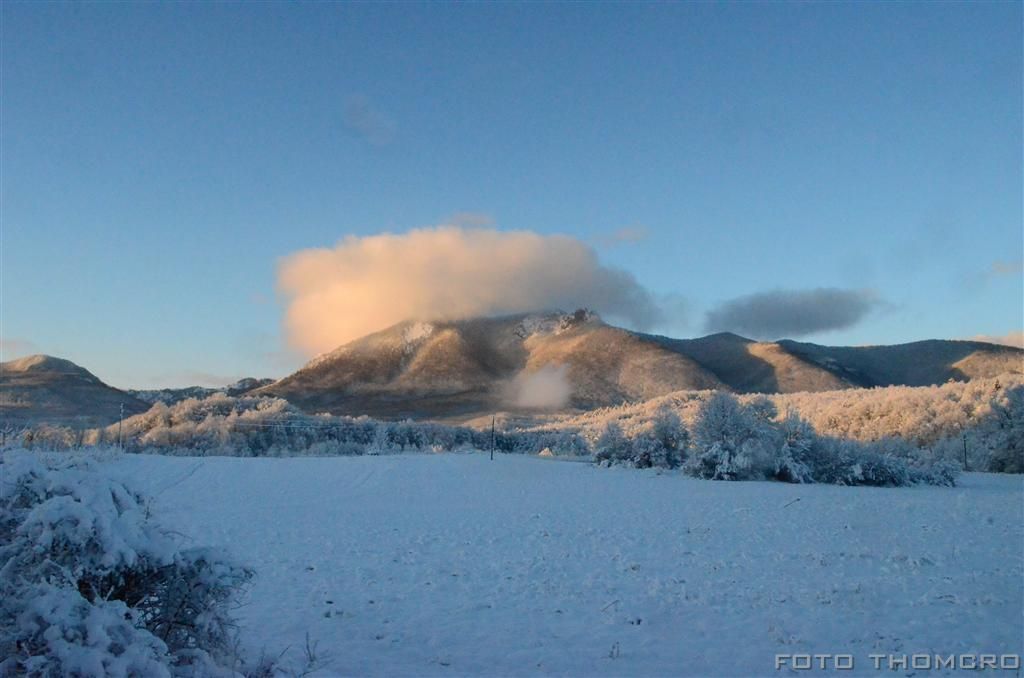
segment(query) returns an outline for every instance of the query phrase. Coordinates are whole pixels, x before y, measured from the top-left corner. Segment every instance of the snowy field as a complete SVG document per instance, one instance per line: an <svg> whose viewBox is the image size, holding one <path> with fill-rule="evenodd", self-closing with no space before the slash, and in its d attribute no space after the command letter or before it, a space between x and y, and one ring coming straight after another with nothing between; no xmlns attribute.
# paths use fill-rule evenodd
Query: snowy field
<svg viewBox="0 0 1024 678"><path fill-rule="evenodd" d="M606 675L776 675L774 654L847 653L854 655L856 675L876 675L869 654L1021 653L1024 640L1022 565L1024 545L1024 479L1020 476L965 474L957 488L916 487L899 489L702 481L682 476L525 457L445 454L379 457L258 459L128 456L109 462L116 474L154 497L162 524L193 537L196 545L224 545L258 572L247 603L238 613L244 647L252 655L281 653L298 663L307 633L332 662L317 675Z"/></svg>

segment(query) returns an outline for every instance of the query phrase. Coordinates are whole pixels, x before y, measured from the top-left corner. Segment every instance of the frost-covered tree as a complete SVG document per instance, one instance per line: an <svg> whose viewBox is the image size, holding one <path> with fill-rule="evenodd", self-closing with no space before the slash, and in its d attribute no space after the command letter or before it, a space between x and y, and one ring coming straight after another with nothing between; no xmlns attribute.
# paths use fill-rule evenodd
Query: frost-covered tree
<svg viewBox="0 0 1024 678"><path fill-rule="evenodd" d="M744 406L733 396L724 392L718 392L702 404L693 428L694 454L690 461L689 468L693 474L703 478L727 480L753 479L765 476L779 445L777 432L770 417L775 415L774 407L767 400L758 399L750 406Z"/></svg>
<svg viewBox="0 0 1024 678"><path fill-rule="evenodd" d="M659 446L660 459L655 459L655 465L676 468L681 463L688 445L689 434L678 414L667 406L659 408L652 422L652 436Z"/></svg>
<svg viewBox="0 0 1024 678"><path fill-rule="evenodd" d="M989 462L988 470L1005 473L1024 473L1024 386L1018 386L1007 390L1005 400L993 403L990 418L981 428L981 433L989 438L988 445L992 451Z"/></svg>
<svg viewBox="0 0 1024 678"><path fill-rule="evenodd" d="M815 452L820 452L820 442L812 426L797 415L791 413L780 422L779 428L781 439L781 445L774 461L773 475L777 479L785 482L802 483L814 482L813 470L816 464Z"/></svg>
<svg viewBox="0 0 1024 678"><path fill-rule="evenodd" d="M631 452L629 440L624 435L622 429L617 422L611 421L605 427L595 444L595 459L600 462L613 463L628 459Z"/></svg>
<svg viewBox="0 0 1024 678"><path fill-rule="evenodd" d="M392 436L392 432L388 424L384 422L376 422L374 426L374 431L372 439L366 447L366 453L370 455L380 455L390 453L393 449Z"/></svg>

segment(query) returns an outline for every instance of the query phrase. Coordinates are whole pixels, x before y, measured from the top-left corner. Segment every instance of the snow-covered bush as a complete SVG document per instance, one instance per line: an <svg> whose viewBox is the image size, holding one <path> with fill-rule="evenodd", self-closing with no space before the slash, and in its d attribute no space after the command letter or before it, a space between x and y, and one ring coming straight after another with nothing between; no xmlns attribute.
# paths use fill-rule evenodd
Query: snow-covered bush
<svg viewBox="0 0 1024 678"><path fill-rule="evenodd" d="M818 435L810 424L792 412L779 421L773 404L765 398L755 398L745 404L727 393L719 393L704 402L694 424L693 451L685 469L696 477L719 480L745 480L770 479L798 483L825 483L847 485L900 486L917 484L954 485L958 471L954 464L922 458L920 449L900 438L885 438L870 443Z"/></svg>
<svg viewBox="0 0 1024 678"><path fill-rule="evenodd" d="M631 453L631 447L621 428L615 421L608 423L595 444L594 458L599 462L614 463L629 460Z"/></svg>
<svg viewBox="0 0 1024 678"><path fill-rule="evenodd" d="M781 438L781 445L774 459L773 477L784 482L799 483L807 483L814 482L815 452L818 437L809 423L794 414L790 414L780 422L779 427Z"/></svg>
<svg viewBox="0 0 1024 678"><path fill-rule="evenodd" d="M1019 445L1014 447L1012 436L1005 434L1005 428L993 425L1001 409L1019 413L1024 408L1014 400L1015 390L1024 386L1024 375L1009 373L996 377L921 387L896 386L768 396L778 410L796 415L808 423L818 435L870 443L887 438L899 438L917 449L919 462L946 460L963 464L964 437L967 443L968 470L996 470L1016 468L1023 463ZM638 403L626 403L531 424L524 432L571 430L590 440L595 440L611 420L617 422L628 439L642 436L662 409L671 409L692 430L704 402L715 395L713 391L681 391ZM743 405L765 396L741 395L736 398Z"/></svg>
<svg viewBox="0 0 1024 678"><path fill-rule="evenodd" d="M776 411L768 399L758 399L747 405L741 405L735 397L725 392L718 392L704 403L694 424L693 437L693 454L688 463L688 471L698 477L711 479L728 480L757 479L767 477L770 468L774 466L773 459L779 446L778 431L771 423Z"/></svg>
<svg viewBox="0 0 1024 678"><path fill-rule="evenodd" d="M984 415L976 425L954 433L930 446L931 457L975 471L986 471L1004 473L1024 473L1024 385L1018 385L1002 390L996 390L997 396L992 399Z"/></svg>
<svg viewBox="0 0 1024 678"><path fill-rule="evenodd" d="M653 461L654 465L675 468L681 464L689 443L689 434L677 413L671 409L663 406L657 412L652 422L651 429L651 438L658 444Z"/></svg>
<svg viewBox="0 0 1024 678"><path fill-rule="evenodd" d="M71 458L46 465L30 451L5 452L0 465L0 664L0 673L27 673L31 675L213 675L229 672L236 659L232 655L230 607L253 571L234 563L222 553L206 549L180 549L170 535L150 521L145 499L102 473L90 461Z"/></svg>
<svg viewBox="0 0 1024 678"><path fill-rule="evenodd" d="M47 450L67 449L82 444L85 440L85 432L65 426L56 426L44 423L22 429L12 436L12 443L16 446Z"/></svg>
<svg viewBox="0 0 1024 678"><path fill-rule="evenodd" d="M3 601L3 635L0 650L5 658L0 664L0 673L5 675L54 676L170 676L168 647L161 640L140 625L129 607L121 600L89 602L73 589L38 583L25 586L15 594L5 589L5 596L13 596Z"/></svg>
<svg viewBox="0 0 1024 678"><path fill-rule="evenodd" d="M1007 390L1005 400L993 402L990 418L980 427L979 437L984 437L986 445L990 451L988 470L1005 473L1024 473L1024 385Z"/></svg>

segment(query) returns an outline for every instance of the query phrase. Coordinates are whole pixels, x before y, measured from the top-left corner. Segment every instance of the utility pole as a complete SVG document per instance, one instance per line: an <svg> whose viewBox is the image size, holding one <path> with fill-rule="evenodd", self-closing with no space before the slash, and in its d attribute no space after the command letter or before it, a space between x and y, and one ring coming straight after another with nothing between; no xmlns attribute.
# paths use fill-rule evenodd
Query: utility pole
<svg viewBox="0 0 1024 678"><path fill-rule="evenodd" d="M496 415L492 413L491 443L490 448L490 460L494 460L495 436L495 421Z"/></svg>
<svg viewBox="0 0 1024 678"><path fill-rule="evenodd" d="M122 431L124 411L123 401L120 405L119 421L118 436L118 444L119 448L123 451L123 444Z"/></svg>
<svg viewBox="0 0 1024 678"><path fill-rule="evenodd" d="M966 433L962 433L963 449L964 470L969 471L968 459L967 454L967 446Z"/></svg>

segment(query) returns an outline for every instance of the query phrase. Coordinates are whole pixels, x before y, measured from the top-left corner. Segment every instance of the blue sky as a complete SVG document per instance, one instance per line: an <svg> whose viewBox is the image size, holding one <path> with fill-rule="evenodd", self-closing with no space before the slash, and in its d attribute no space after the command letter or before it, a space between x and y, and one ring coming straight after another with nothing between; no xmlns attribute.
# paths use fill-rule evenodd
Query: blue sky
<svg viewBox="0 0 1024 678"><path fill-rule="evenodd" d="M4 360L32 351L72 358L118 387L182 384L247 376L282 375L302 361L285 344L275 270L282 258L306 248L334 246L338 239L447 223L460 213L484 215L499 229L568 234L595 247L603 264L627 270L653 295L671 295L684 309L656 328L684 337L707 333L706 314L740 297L777 290L870 290L872 310L845 328L802 337L834 345L1007 334L1022 328L1022 3L449 4L219 3L2 3L2 7L2 329Z"/></svg>

